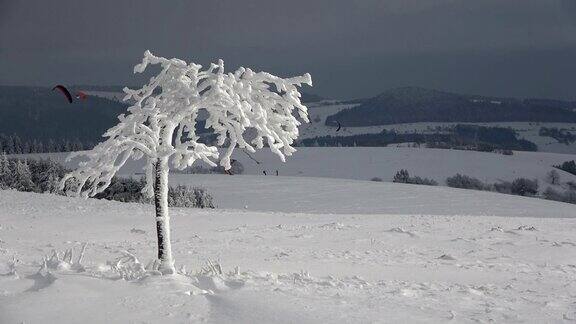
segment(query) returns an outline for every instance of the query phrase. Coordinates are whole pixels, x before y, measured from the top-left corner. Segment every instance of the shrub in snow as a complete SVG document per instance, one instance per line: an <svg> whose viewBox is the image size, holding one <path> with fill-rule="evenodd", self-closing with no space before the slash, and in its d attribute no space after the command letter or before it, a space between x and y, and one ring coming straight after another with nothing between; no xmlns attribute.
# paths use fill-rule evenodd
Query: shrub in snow
<svg viewBox="0 0 576 324"><path fill-rule="evenodd" d="M103 191L95 195L94 198L112 200L126 202L148 203L152 201L152 200L144 195L142 191L145 186L145 183L143 179L138 179L113 177L108 187Z"/></svg>
<svg viewBox="0 0 576 324"><path fill-rule="evenodd" d="M548 187L543 193L542 195L545 199L557 201L564 201L564 196L561 192L554 189L550 187Z"/></svg>
<svg viewBox="0 0 576 324"><path fill-rule="evenodd" d="M572 174L576 175L576 161L572 160L573 161L567 161L559 165L554 166L554 167Z"/></svg>
<svg viewBox="0 0 576 324"><path fill-rule="evenodd" d="M532 180L524 178L517 178L512 182L511 191L512 194L524 196L535 196L538 192L538 182L536 179Z"/></svg>
<svg viewBox="0 0 576 324"><path fill-rule="evenodd" d="M502 182L495 183L493 186L494 190L497 192L507 194L512 194L512 183L507 181L500 181Z"/></svg>
<svg viewBox="0 0 576 324"><path fill-rule="evenodd" d="M426 178L422 178L417 176L413 177L410 177L409 172L406 170L402 169L396 173L393 179L393 182L400 183L413 184L422 185L426 185L435 186L439 184L434 180Z"/></svg>
<svg viewBox="0 0 576 324"><path fill-rule="evenodd" d="M111 200L125 202L148 203L152 203L152 199L144 195L142 192L146 184L144 179L138 179L113 177L110 186L103 191L95 195L94 198ZM173 207L213 208L214 208L213 197L203 188L194 187L190 188L186 186L180 185L176 187L169 187L168 192L168 206Z"/></svg>
<svg viewBox="0 0 576 324"><path fill-rule="evenodd" d="M467 189L480 190L489 190L490 186L484 183L478 179L465 175L459 174L447 178L446 181L447 186L455 188Z"/></svg>
<svg viewBox="0 0 576 324"><path fill-rule="evenodd" d="M564 199L563 201L568 203L575 204L576 204L576 190L572 189L568 189L564 194Z"/></svg>
<svg viewBox="0 0 576 324"><path fill-rule="evenodd" d="M426 178L422 178L417 176L413 177L410 177L408 183L413 184L424 185L433 186L437 186L438 184L435 180Z"/></svg>
<svg viewBox="0 0 576 324"><path fill-rule="evenodd" d="M377 182L382 182L383 180L383 179L378 177L374 177L369 180Z"/></svg>
<svg viewBox="0 0 576 324"><path fill-rule="evenodd" d="M174 207L182 207L205 208L215 208L213 198L205 189L196 187L192 188L186 186L180 185L176 187L170 187L168 193L168 205Z"/></svg>
<svg viewBox="0 0 576 324"><path fill-rule="evenodd" d="M32 160L8 159L4 154L0 158L0 189L12 189L23 191L42 193L50 193L63 194L59 189L60 183L67 170L59 164L50 160ZM143 179L138 179L113 177L109 186L103 191L94 196L95 198L126 202L150 203L154 200L145 196L142 192L146 184ZM169 198L168 206L177 207L214 208L213 198L204 188L189 188L182 185L177 188L169 188Z"/></svg>
<svg viewBox="0 0 576 324"><path fill-rule="evenodd" d="M537 195L538 191L538 182L536 179L532 180L524 178L517 178L512 182L508 182L504 181L497 183L493 185L495 191L501 193L517 195L524 196L533 196ZM553 192L549 192L550 195L553 196Z"/></svg>
<svg viewBox="0 0 576 324"><path fill-rule="evenodd" d="M263 72L256 73L250 69L240 68L233 73L225 73L222 59L203 71L200 65L176 59L157 57L146 51L142 62L134 67L134 72L144 72L149 65L158 65L161 71L139 90L124 89L127 95L125 99L135 103L128 109L128 114L119 116L119 123L104 134L108 139L87 152L80 152L71 156L83 155L89 158L76 170L66 175L62 182L62 189L68 184L75 189L67 191L85 197L96 195L105 190L118 170L130 159L146 159L146 184L144 191L148 198L154 197L156 212L159 270L166 275L175 273L171 249L168 207L168 176L170 165L180 170L192 166L198 159L213 167L217 165L214 161L219 158L219 164L227 170L232 167L230 157L236 146L253 152L266 146L283 161L295 151L293 144L298 135L299 122L293 112L297 111L299 117L308 123L307 108L301 102L298 87L305 83L311 85L310 74L285 79ZM206 118L204 128L213 130L216 137L216 144L207 144L200 142L196 131L198 115L201 111ZM221 158L216 146L228 146ZM249 141L244 137L250 128Z"/></svg>
<svg viewBox="0 0 576 324"><path fill-rule="evenodd" d="M409 174L407 170L403 169L396 173L393 179L393 182L400 183L408 183L409 179Z"/></svg>
<svg viewBox="0 0 576 324"><path fill-rule="evenodd" d="M549 187L543 192L542 196L546 199L556 201L564 202L574 204L576 204L576 190L570 188L567 190L563 192L561 192L550 187Z"/></svg>

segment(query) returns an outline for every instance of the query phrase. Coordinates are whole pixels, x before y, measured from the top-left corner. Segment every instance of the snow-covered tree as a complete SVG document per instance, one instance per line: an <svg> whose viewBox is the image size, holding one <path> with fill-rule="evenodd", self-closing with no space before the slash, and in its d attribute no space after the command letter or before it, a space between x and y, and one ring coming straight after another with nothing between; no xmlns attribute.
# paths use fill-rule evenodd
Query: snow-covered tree
<svg viewBox="0 0 576 324"><path fill-rule="evenodd" d="M0 155L0 189L4 189L8 188L12 185L13 175L10 166L10 162L4 152Z"/></svg>
<svg viewBox="0 0 576 324"><path fill-rule="evenodd" d="M292 114L295 110L301 119L308 123L307 108L301 102L298 87L304 84L312 85L310 74L285 79L263 72L256 72L246 68L240 68L233 73L225 73L222 59L203 70L201 65L176 59L157 57L146 50L142 62L134 67L134 73L143 73L149 65L159 65L161 69L158 75L151 78L148 84L137 90L125 89L126 96L124 100L133 102L126 115L119 115L120 123L103 134L108 139L87 152L79 152L71 156L85 156L88 160L81 163L78 169L63 178L61 186L75 188L73 192L84 197L92 196L106 189L115 173L130 159L146 158L146 184L144 192L155 200L158 246L158 270L165 274L174 273L174 264L171 251L169 217L167 200L169 164L178 169L189 167L197 160L201 160L212 166L216 166L217 161L226 169L230 169L230 158L235 146L253 152L266 146L283 161L296 150L291 146L298 135L299 120ZM207 116L205 128L211 128L217 136L217 142L214 146L201 143L196 133L196 123L201 109ZM220 158L217 146L228 147Z"/></svg>
<svg viewBox="0 0 576 324"><path fill-rule="evenodd" d="M27 162L23 160L19 160L14 163L14 170L12 188L13 188L19 191L33 191L35 186L32 180L32 175Z"/></svg>

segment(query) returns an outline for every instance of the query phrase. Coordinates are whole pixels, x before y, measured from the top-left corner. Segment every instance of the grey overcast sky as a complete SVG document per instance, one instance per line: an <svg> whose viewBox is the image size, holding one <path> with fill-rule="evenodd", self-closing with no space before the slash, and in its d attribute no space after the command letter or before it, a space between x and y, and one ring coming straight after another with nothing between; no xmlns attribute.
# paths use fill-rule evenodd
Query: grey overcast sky
<svg viewBox="0 0 576 324"><path fill-rule="evenodd" d="M180 58L204 64L222 57L230 69L243 65L285 76L307 72L312 74L315 85L306 91L334 98L351 98L373 96L391 87L413 85L475 94L576 99L576 0L284 0L239 0L169 1L129 0L68 1L52 0L24 1L0 0L0 84L51 85L55 83L108 85L137 83L138 79L132 75L132 69L146 48L161 56Z"/></svg>

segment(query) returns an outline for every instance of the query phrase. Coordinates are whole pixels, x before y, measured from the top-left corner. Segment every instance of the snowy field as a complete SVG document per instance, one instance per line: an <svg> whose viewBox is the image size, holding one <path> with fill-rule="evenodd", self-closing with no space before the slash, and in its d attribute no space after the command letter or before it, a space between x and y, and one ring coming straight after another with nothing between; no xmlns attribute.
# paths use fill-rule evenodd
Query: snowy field
<svg viewBox="0 0 576 324"><path fill-rule="evenodd" d="M445 179L458 173L475 177L486 183L494 183L502 181L511 181L520 177L539 180L540 190L544 191L549 185L546 181L546 174L552 170L557 170L552 167L563 162L576 159L576 155L539 152L516 152L510 156L492 153L452 150L416 148L378 147L302 147L283 164L277 156L267 151L258 152L249 156L238 149L232 156L244 166L246 175L262 175L275 176L277 169L280 176L309 177L321 177L363 180L369 180L376 176L385 181L392 181L395 173L401 169L407 169L411 175L435 179L441 186L445 184ZM142 172L143 162L130 160L120 173L126 175ZM63 161L69 153L31 154L31 157L48 157L56 161ZM576 181L576 176L557 169L563 182ZM66 165L72 168L78 164L76 160Z"/></svg>
<svg viewBox="0 0 576 324"><path fill-rule="evenodd" d="M170 183L204 187L215 197L217 207L228 209L243 209L251 211L326 214L392 214L399 215L408 214L431 215L483 215L487 216L500 215L515 217L569 217L576 216L576 209L574 205L557 203L540 199L508 195L498 193L440 187L434 187L393 183L298 177L229 176L225 175L178 175L170 175Z"/></svg>
<svg viewBox="0 0 576 324"><path fill-rule="evenodd" d="M406 169L413 175L434 179L441 185L445 185L445 179L458 173L475 177L487 183L493 183L503 181L511 181L519 177L534 178L538 179L543 191L547 185L546 174L552 170L557 170L553 166L569 160L576 160L576 155L572 155L537 152L516 152L510 156L492 153L451 150L417 148L375 147L317 148L301 148L283 164L275 155L264 151L251 155L259 164L242 152L236 152L234 158L241 162L245 169L245 174L260 175L265 171L267 175L275 175L277 169L280 176L321 177L367 180L378 177L385 181L391 181L398 170ZM576 176L557 169L560 174L562 182L576 181Z"/></svg>
<svg viewBox="0 0 576 324"><path fill-rule="evenodd" d="M195 322L222 323L359 323L502 322L561 323L576 320L576 213L573 205L499 194L445 188L320 178L267 177L261 176L173 175L172 181L203 184L215 194L219 210L172 208L173 246L177 267L184 266L188 269L171 279L152 276L123 280L113 267L125 251L135 255L144 264L155 256L155 232L152 206L0 190L0 323L172 323ZM74 250L74 261L85 242L86 250L81 267L50 262L40 271L43 257L57 251ZM220 264L224 274L198 273L211 260ZM12 256L17 258L14 272L10 265Z"/></svg>

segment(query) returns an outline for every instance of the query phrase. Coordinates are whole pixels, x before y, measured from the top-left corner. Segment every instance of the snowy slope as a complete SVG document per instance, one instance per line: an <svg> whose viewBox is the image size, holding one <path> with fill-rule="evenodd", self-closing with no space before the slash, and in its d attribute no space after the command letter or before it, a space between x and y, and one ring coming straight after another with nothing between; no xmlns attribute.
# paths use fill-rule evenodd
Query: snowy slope
<svg viewBox="0 0 576 324"><path fill-rule="evenodd" d="M310 148L302 147L283 163L273 154L266 150L248 155L238 149L232 157L241 162L247 175L263 175L263 170L270 176L278 171L280 176L315 177L322 177L364 180L379 177L386 181L391 181L395 173L401 169L406 169L413 175L435 179L441 185L445 185L445 179L458 173L469 175L488 183L513 180L518 177L535 178L539 180L541 191L547 188L546 175L554 166L566 161L576 159L576 155L572 155L538 152L516 152L510 156L491 153L468 151L417 148L375 147L350 147L336 148L318 147ZM139 161L131 161L119 172L123 174L141 173L143 164ZM31 155L35 157L47 157L59 161L65 160L66 153L56 153L54 154ZM561 182L576 181L576 176L559 170ZM67 166L74 167L78 163L74 161Z"/></svg>
<svg viewBox="0 0 576 324"><path fill-rule="evenodd" d="M174 183L205 187L215 197L217 206L221 208L259 211L326 214L406 214L429 215L500 215L514 217L575 217L576 213L574 205L557 203L538 199L470 190L379 182L357 181L338 179L298 177L205 175L188 175L172 174L169 179Z"/></svg>
<svg viewBox="0 0 576 324"><path fill-rule="evenodd" d="M452 189L314 178L212 176L218 199L226 199L243 190L236 203L248 198L249 210L220 209L214 210L172 209L174 250L177 266L184 265L194 273L209 260L218 260L226 274L217 276L191 275L167 279L154 276L132 281L118 280L108 263L127 250L144 262L153 258L155 240L152 206L5 191L0 191L0 323L125 323L129 322L170 323L195 322L222 323L303 323L458 322L559 322L576 319L575 295L576 287L576 217L572 205L518 197ZM87 247L84 263L85 271L53 269L38 275L41 259L53 250L78 249L86 241ZM313 196L324 189L332 195L331 208L322 213L327 197ZM9 261L14 254L18 260L16 274L10 273ZM304 197L312 198L308 206L290 203ZM202 181L194 175L194 182Z"/></svg>
<svg viewBox="0 0 576 324"><path fill-rule="evenodd" d="M516 152L511 156L481 152L434 149L404 148L388 147L384 148L358 147L336 148L317 148L299 148L293 156L289 157L287 163L283 163L275 156L268 152L259 152L251 155L261 164L255 162L245 154L240 151L236 153L234 158L240 161L245 168L247 174L263 174L264 170L268 175L274 174L277 169L280 175L340 178L362 180L368 180L374 177L379 177L386 181L391 181L395 173L401 169L406 169L413 175L435 179L442 185L447 177L460 173L478 178L483 181L490 183L501 181L510 181L518 177L535 178L539 180L541 185L545 184L546 174L556 165L568 160L576 159L576 155L570 155L536 152ZM576 177L560 170L562 181L576 181Z"/></svg>

